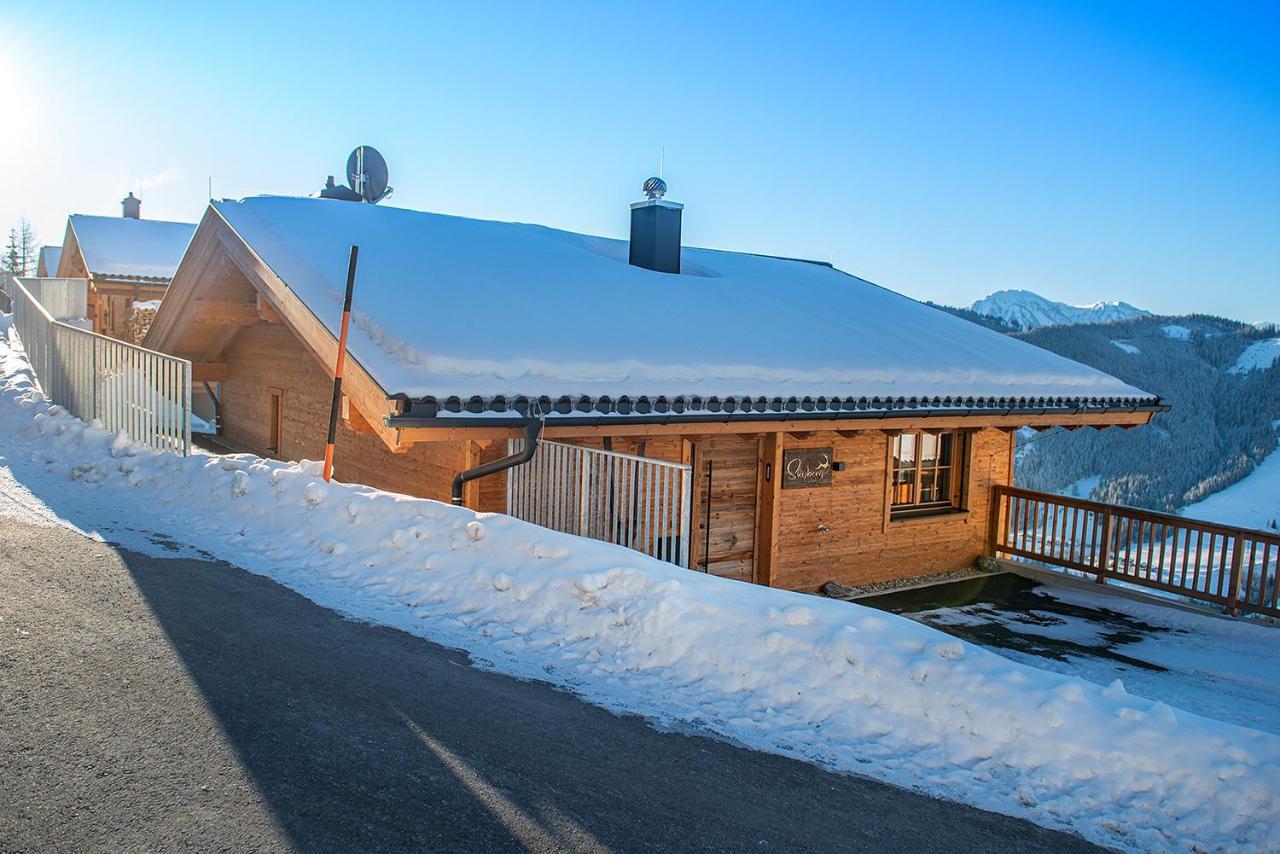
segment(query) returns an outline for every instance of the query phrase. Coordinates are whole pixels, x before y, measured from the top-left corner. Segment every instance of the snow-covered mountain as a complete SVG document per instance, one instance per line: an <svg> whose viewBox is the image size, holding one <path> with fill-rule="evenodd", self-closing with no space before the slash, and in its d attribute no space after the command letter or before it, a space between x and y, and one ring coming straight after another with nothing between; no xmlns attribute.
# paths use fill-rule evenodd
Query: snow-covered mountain
<svg viewBox="0 0 1280 854"><path fill-rule="evenodd" d="M1075 306L1051 300L1027 290L999 290L974 303L969 309L983 316L998 318L1016 329L1025 330L1048 326L1104 323L1147 316L1152 313L1121 301L1104 301L1084 306Z"/></svg>

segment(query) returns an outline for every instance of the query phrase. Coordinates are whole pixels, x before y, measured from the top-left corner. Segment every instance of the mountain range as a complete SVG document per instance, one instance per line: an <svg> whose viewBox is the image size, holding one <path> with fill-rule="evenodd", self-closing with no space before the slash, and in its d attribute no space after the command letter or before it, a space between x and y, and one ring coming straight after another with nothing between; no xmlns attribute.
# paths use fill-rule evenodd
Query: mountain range
<svg viewBox="0 0 1280 854"><path fill-rule="evenodd" d="M1047 326L1096 324L1152 316L1150 312L1122 301L1101 301L1091 305L1077 306L1051 300L1027 290L1000 290L978 300L968 307L970 311L986 317L998 319L1013 329L1024 331Z"/></svg>
<svg viewBox="0 0 1280 854"><path fill-rule="evenodd" d="M1000 291L967 307L935 306L1099 369L1161 397L1172 409L1156 415L1148 426L1134 429L1024 431L1020 434L1015 473L1018 486L1161 511L1200 510L1204 499L1250 476L1276 450L1280 424L1280 337L1274 324L1250 324L1211 315L1160 316L1120 301L1078 307L1052 301L1028 291ZM1267 498L1275 489L1250 489L1242 485L1233 492L1262 500L1246 517L1213 519L1220 522L1269 527L1280 517L1280 494ZM1271 465L1258 472L1260 477L1280 465L1280 452Z"/></svg>

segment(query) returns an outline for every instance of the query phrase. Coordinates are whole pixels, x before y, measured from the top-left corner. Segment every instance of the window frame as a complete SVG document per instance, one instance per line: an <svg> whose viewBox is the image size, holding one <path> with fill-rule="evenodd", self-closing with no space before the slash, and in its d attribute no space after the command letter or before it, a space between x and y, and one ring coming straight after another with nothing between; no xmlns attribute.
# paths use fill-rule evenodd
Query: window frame
<svg viewBox="0 0 1280 854"><path fill-rule="evenodd" d="M887 458L887 515L890 522L967 512L967 496L969 477L971 438L969 431L961 429L945 430L906 430L889 435ZM923 477L931 471L935 473L941 469L949 471L948 497L944 500L919 502ZM935 465L931 467L921 466L920 449L925 435L936 437L939 444L937 453L940 460L943 436L950 436L950 461L946 466ZM897 503L899 472L912 471L911 502ZM898 465L901 454L901 443L904 436L912 436L914 441L913 464L909 467Z"/></svg>
<svg viewBox="0 0 1280 854"><path fill-rule="evenodd" d="M283 389L276 387L267 387L268 408L267 435L266 449L269 454L280 455L283 443L284 423L284 394Z"/></svg>

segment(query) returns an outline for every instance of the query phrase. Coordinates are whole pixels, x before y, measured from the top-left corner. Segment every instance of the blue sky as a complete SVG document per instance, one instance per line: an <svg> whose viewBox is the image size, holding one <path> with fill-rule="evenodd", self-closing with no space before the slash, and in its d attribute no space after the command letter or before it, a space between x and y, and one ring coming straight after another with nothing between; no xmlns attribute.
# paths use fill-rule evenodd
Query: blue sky
<svg viewBox="0 0 1280 854"><path fill-rule="evenodd" d="M917 298L965 304L998 288L1026 288L1073 303L1119 298L1162 312L1208 311L1247 320L1280 319L1280 7L1270 4L1087 3L787 4L602 4L298 5L49 3L23 6L0 4L0 83L30 125L0 133L0 155L10 168L0 200L0 225L27 215L46 242L59 242L68 212L116 214L126 190L140 193L146 217L195 220L203 210L210 176L215 196L313 193L358 142L378 146L390 163L395 205L624 236L629 203L664 151L670 198L684 202L687 244L819 258Z"/></svg>

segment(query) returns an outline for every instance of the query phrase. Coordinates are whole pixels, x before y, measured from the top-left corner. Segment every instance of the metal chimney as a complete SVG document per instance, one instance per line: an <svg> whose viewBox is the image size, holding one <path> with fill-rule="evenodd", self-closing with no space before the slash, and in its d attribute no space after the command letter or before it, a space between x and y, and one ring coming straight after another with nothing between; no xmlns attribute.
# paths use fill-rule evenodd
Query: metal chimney
<svg viewBox="0 0 1280 854"><path fill-rule="evenodd" d="M646 199L631 204L631 226L629 260L632 265L660 272L680 273L681 226L683 204L665 200L666 184L661 178L651 177L644 182L643 189Z"/></svg>
<svg viewBox="0 0 1280 854"><path fill-rule="evenodd" d="M140 219L140 209L141 203L139 199L135 197L133 193L129 192L128 196L122 200L123 216L124 218Z"/></svg>

